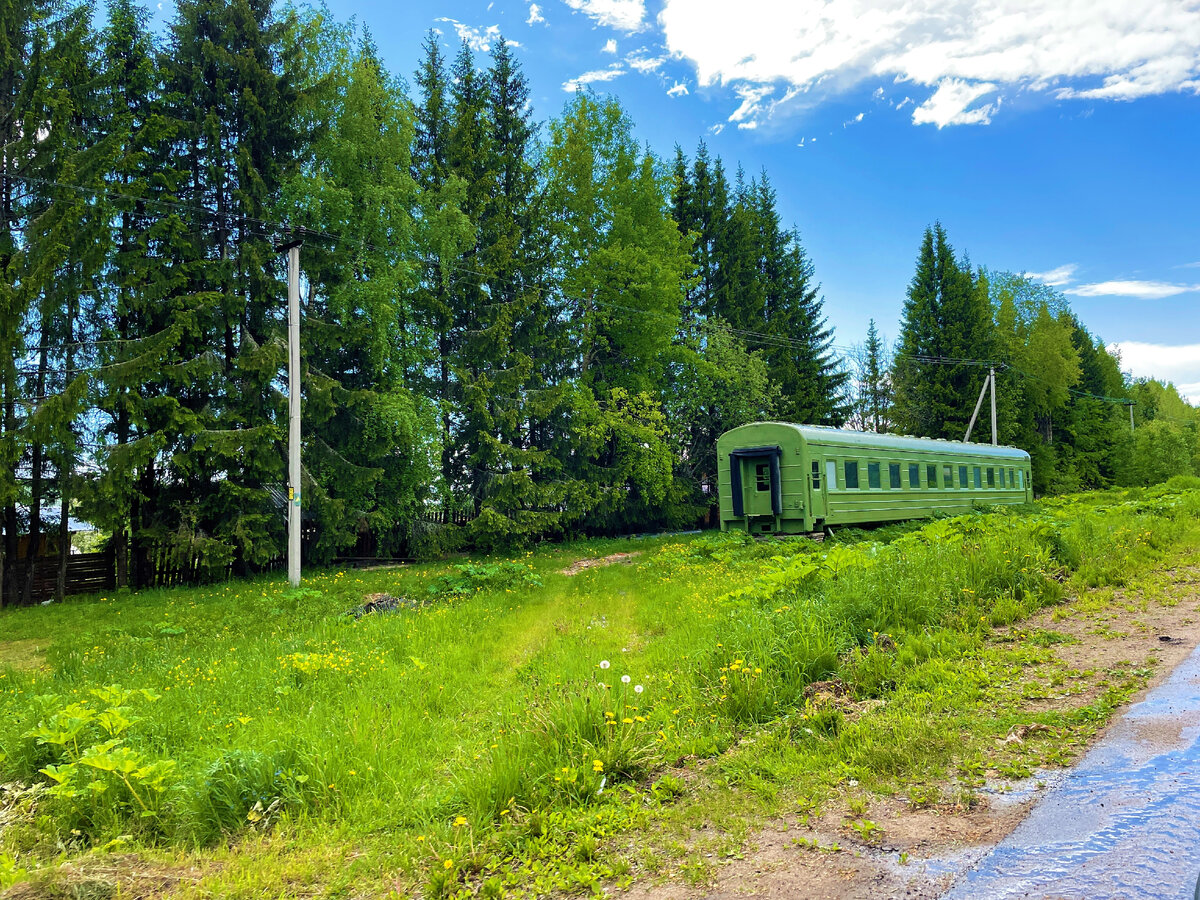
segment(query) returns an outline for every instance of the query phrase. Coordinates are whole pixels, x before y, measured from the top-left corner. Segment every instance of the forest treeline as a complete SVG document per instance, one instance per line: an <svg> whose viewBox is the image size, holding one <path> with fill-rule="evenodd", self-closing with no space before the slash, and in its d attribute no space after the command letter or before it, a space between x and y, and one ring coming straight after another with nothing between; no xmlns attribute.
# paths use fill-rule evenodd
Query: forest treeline
<svg viewBox="0 0 1200 900"><path fill-rule="evenodd" d="M926 234L895 349L874 334L848 364L834 347L813 265L794 230L782 223L769 175L730 171L704 147L663 160L641 144L617 99L578 92L548 123L535 120L527 81L509 45L499 39L485 60L464 44L448 58L431 32L411 80L386 70L369 35L317 8L275 8L266 0L178 0L170 27L158 34L132 0L111 0L105 10L53 0L10 0L0 23L0 340L14 350L0 358L0 491L9 600L52 530L63 540L72 515L109 534L120 584L144 585L156 559L190 560L195 578L268 567L283 552L286 424L285 242L301 239L306 557L319 565L366 547L381 556L514 548L541 538L692 526L714 505L716 435L760 417L960 437L982 378L971 358L1000 361L1001 438L1033 452L1039 491L1153 480L1197 466L1196 413L1162 384L1132 384L1056 293L1016 276L974 269L953 253L940 226ZM1133 400L1140 427L1130 437L1124 401Z"/></svg>
<svg viewBox="0 0 1200 900"><path fill-rule="evenodd" d="M1174 386L1150 379L1131 379L1122 374L1119 358L1079 320L1060 291L1021 275L974 267L951 247L945 228L937 223L926 230L904 304L897 341L889 346L872 320L865 341L851 350L847 365L852 375L849 424L862 429L962 440L990 368L995 369L998 442L1030 452L1035 494L1060 493L1108 487L1157 484L1177 475L1200 476L1200 410L1183 400ZM991 441L990 397L985 397L971 440Z"/></svg>

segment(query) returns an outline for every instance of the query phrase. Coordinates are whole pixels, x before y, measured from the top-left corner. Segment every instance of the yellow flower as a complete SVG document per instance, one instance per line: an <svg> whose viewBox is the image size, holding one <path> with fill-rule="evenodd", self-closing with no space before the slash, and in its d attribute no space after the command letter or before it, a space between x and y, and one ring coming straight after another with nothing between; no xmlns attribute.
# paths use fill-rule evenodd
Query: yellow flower
<svg viewBox="0 0 1200 900"><path fill-rule="evenodd" d="M596 758L593 762L593 771L597 773L602 772L604 769L603 762Z"/></svg>
<svg viewBox="0 0 1200 900"><path fill-rule="evenodd" d="M469 821L463 816L460 815L455 818L453 825L457 827L467 825Z"/></svg>
<svg viewBox="0 0 1200 900"><path fill-rule="evenodd" d="M628 717L626 717L621 720L625 724L633 724L633 719Z"/></svg>
<svg viewBox="0 0 1200 900"><path fill-rule="evenodd" d="M443 864L445 869L449 869L453 867L453 861L449 859L445 859Z"/></svg>

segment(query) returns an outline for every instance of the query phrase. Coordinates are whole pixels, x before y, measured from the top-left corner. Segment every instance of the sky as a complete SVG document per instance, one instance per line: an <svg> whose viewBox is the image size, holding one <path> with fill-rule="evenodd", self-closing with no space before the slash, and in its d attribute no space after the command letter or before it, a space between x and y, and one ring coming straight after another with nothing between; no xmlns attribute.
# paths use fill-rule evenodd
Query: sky
<svg viewBox="0 0 1200 900"><path fill-rule="evenodd" d="M1193 402L1200 403L1200 0L711 0L326 0L333 15L368 27L391 69L412 79L425 33L435 28L450 54L466 39L487 65L487 54L501 33L513 45L531 84L535 116L543 122L556 115L579 86L618 96L636 124L636 134L665 159L680 145L690 157L701 139L732 169L769 173L785 222L796 227L816 269L837 345L860 343L871 318L893 339L924 227L938 219L973 264L1031 274L1063 291L1089 330L1120 350L1126 371L1173 381Z"/></svg>

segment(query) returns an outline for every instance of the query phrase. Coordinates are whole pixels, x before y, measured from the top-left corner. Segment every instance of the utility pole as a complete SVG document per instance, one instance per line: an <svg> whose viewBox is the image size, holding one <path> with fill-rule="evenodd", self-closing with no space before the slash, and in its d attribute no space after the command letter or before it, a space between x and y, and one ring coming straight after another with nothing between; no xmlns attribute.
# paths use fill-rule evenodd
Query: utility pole
<svg viewBox="0 0 1200 900"><path fill-rule="evenodd" d="M288 341L289 361L288 365L289 409L288 453L288 580L293 588L299 586L301 578L301 445L300 438L301 416L300 381L300 312L299 308L300 240L296 239L279 248L288 252Z"/></svg>
<svg viewBox="0 0 1200 900"><path fill-rule="evenodd" d="M1134 405L1131 401L1128 405L1130 421L1130 425L1131 435L1134 431Z"/></svg>
<svg viewBox="0 0 1200 900"><path fill-rule="evenodd" d="M979 413L982 406L983 400L989 386L992 382L992 377L990 374L985 380L981 390L975 407L967 428L963 441L965 443L969 442L971 433ZM994 439L994 393L993 395L993 443Z"/></svg>
<svg viewBox="0 0 1200 900"><path fill-rule="evenodd" d="M992 446L998 446L996 395L996 384L994 367L989 367L989 378L991 386L991 424Z"/></svg>

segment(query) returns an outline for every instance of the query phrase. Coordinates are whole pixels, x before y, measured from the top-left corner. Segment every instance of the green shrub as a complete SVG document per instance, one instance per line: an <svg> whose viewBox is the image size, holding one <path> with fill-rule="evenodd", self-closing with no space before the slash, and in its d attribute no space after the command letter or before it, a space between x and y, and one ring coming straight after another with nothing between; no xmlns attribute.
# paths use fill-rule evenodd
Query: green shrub
<svg viewBox="0 0 1200 900"><path fill-rule="evenodd" d="M513 561L496 562L477 562L455 565L450 572L436 579L429 587L429 592L440 596L459 597L467 596L485 589L492 590L517 587L531 589L541 586L541 581L530 564Z"/></svg>

